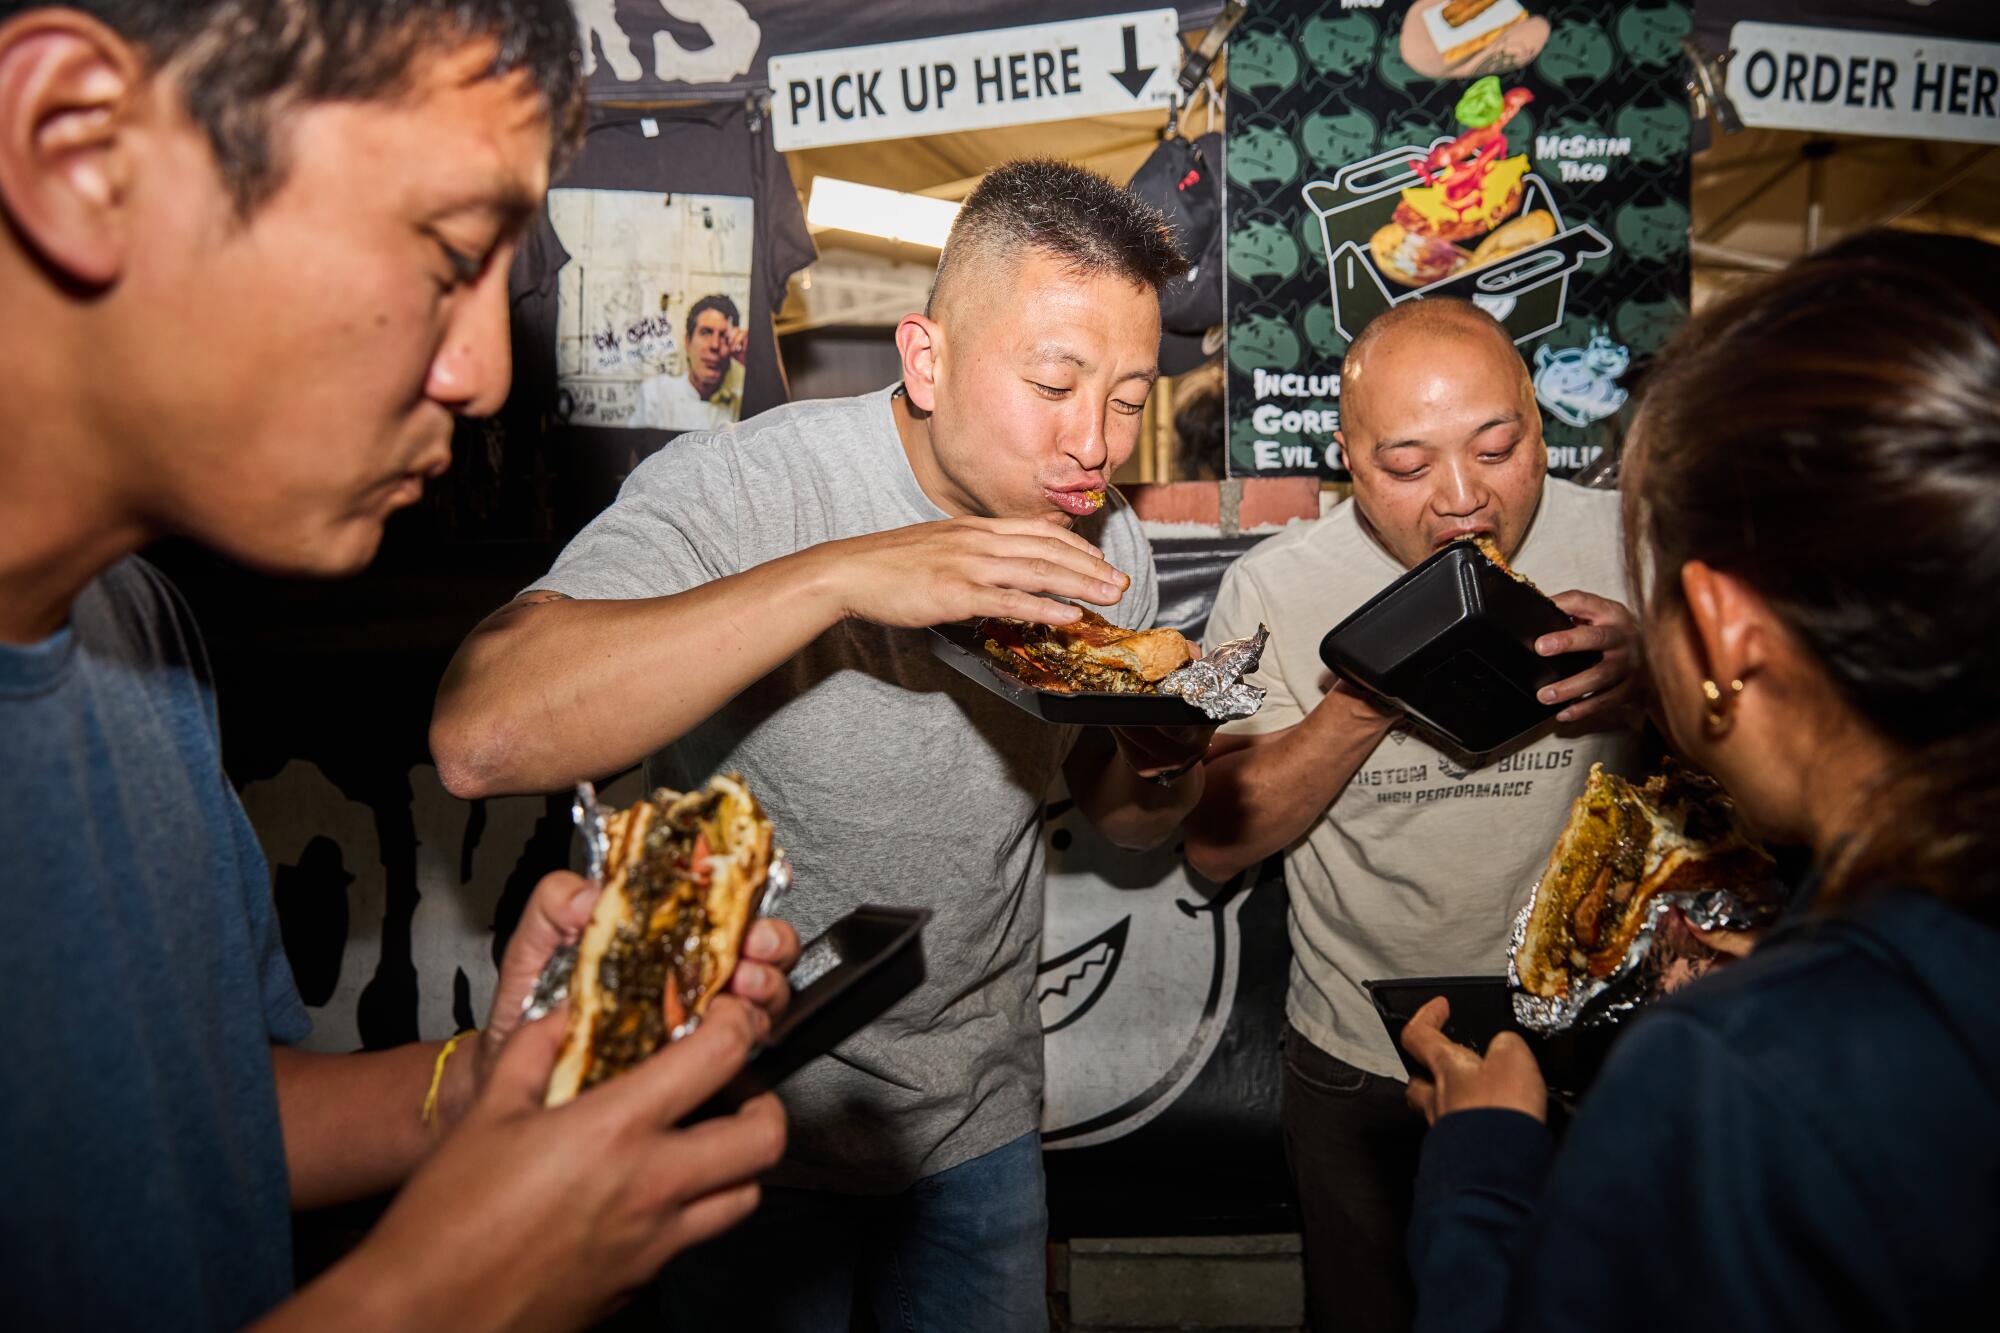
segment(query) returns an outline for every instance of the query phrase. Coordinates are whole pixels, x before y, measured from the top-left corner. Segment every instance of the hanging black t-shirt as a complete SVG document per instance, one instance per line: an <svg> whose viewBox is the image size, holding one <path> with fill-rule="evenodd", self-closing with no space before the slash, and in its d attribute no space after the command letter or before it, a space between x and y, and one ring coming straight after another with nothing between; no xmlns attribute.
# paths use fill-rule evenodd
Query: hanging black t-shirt
<svg viewBox="0 0 2000 1333"><path fill-rule="evenodd" d="M702 409L682 411L684 394L638 392L650 380L687 379L687 312L706 298L730 303L716 314L747 333L748 347L723 378L734 419L743 419L788 400L772 322L791 274L814 260L815 252L789 173L764 128L752 128L740 104L657 111L596 110L580 158L553 187L540 224L524 246L511 279L516 323L540 365L539 386L554 389L555 419L587 432L617 432L612 444L646 453L671 434L712 424L702 417L721 414L704 397Z"/></svg>
<svg viewBox="0 0 2000 1333"><path fill-rule="evenodd" d="M789 400L773 324L790 275L817 257L796 191L766 126L753 125L742 104L711 104L659 110L596 108L578 159L558 178L511 271L514 387L498 419L461 426L457 464L437 498L444 527L460 536L563 539L609 501L629 467L680 432L745 419Z"/></svg>

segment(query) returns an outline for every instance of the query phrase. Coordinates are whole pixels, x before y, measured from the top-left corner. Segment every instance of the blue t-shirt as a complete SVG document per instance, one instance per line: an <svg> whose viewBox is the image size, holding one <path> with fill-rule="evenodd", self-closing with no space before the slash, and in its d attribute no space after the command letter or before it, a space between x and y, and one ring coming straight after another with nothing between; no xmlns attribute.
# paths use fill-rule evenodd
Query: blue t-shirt
<svg viewBox="0 0 2000 1333"><path fill-rule="evenodd" d="M21 1328L230 1329L251 1321L287 1296L292 1283L289 1194L269 1045L299 1041L310 1029L282 949L265 859L221 765L216 711L205 656L190 616L170 585L150 566L131 558L99 577L76 602L69 625L48 640L25 647L0 644L0 989L0 1322Z"/></svg>

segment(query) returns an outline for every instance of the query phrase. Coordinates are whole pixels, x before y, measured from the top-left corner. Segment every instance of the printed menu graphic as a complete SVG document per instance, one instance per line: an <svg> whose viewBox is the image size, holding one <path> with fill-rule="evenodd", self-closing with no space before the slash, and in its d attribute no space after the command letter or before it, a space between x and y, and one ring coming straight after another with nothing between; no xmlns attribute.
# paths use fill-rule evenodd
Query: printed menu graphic
<svg viewBox="0 0 2000 1333"><path fill-rule="evenodd" d="M1231 475L1342 475L1336 446L1340 357L1370 319L1399 303L1445 295L1474 301L1506 326L1527 360L1541 405L1552 473L1570 476L1595 461L1635 368L1677 328L1688 307L1688 114L1678 44L1692 24L1687 4L1657 0L1608 5L1587 0L1421 0L1340 6L1278 0L1246 15L1229 50L1228 395Z"/></svg>

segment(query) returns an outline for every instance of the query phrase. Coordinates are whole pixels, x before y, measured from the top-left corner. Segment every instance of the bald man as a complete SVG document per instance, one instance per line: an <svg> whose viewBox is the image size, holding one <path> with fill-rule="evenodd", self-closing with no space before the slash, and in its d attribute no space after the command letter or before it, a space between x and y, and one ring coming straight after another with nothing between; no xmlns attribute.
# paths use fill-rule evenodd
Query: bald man
<svg viewBox="0 0 2000 1333"><path fill-rule="evenodd" d="M1311 1325L1318 1330L1405 1329L1411 1320L1410 1292L1403 1252L1421 1125L1403 1105L1404 1070L1361 985L1370 979L1504 973L1507 933L1594 762L1624 769L1631 759L1636 723L1635 625L1625 607L1618 496L1549 478L1537 404L1525 364L1502 327L1469 303L1432 299L1399 306L1370 322L1342 367L1340 445L1355 493L1326 517L1261 543L1226 575L1207 633L1216 642L1269 624L1271 643L1255 681L1270 692L1258 716L1225 727L1208 756L1205 790L1186 828L1186 854L1197 871L1221 881L1277 852L1285 853L1292 948L1282 1112L1285 1141L1301 1203ZM1543 695L1564 705L1553 724L1497 756L1460 755L1328 672L1316 653L1325 632L1443 544L1470 533L1492 538L1518 571L1555 597L1579 626L1540 641L1539 653L1602 652L1600 663Z"/></svg>
<svg viewBox="0 0 2000 1333"><path fill-rule="evenodd" d="M1045 1327L1040 1024L1032 986L1043 918L1042 803L1059 772L1083 811L1115 842L1146 847L1166 837L1198 797L1208 729L1093 737L1036 721L960 676L931 654L924 627L986 615L1066 624L1088 602L1125 626L1149 625L1158 602L1149 545L1109 478L1136 446L1142 409L1157 374L1160 284L1185 269L1158 214L1101 178L1058 163L1028 161L994 171L965 202L946 247L928 310L900 321L901 384L855 398L787 405L720 433L687 435L647 461L537 585L490 618L462 647L441 689L431 739L445 784L463 797L552 789L646 763L648 781L685 789L715 770L739 770L765 799L800 878L786 911L807 937L866 901L928 908L926 984L881 1021L788 1082L792 1151L741 1241L691 1257L672 1295L675 1328L845 1329L858 1284L885 1328L1025 1329Z"/></svg>

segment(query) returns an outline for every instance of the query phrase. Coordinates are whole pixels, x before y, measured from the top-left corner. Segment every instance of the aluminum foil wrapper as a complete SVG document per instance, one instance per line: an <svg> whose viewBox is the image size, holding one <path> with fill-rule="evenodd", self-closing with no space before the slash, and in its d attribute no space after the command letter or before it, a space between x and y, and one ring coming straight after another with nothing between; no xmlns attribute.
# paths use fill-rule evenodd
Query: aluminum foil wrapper
<svg viewBox="0 0 2000 1333"><path fill-rule="evenodd" d="M1201 710L1211 720L1219 723L1253 716L1261 707L1266 691L1242 679L1257 668L1269 634L1262 623L1253 635L1225 642L1209 654L1163 677L1156 686L1160 693L1174 695Z"/></svg>
<svg viewBox="0 0 2000 1333"><path fill-rule="evenodd" d="M592 783L578 783L571 814L585 843L586 877L601 888L609 850L606 820L611 812L597 801ZM576 942L560 946L549 958L522 1007L525 1020L538 1021L567 999L578 950ZM768 914L792 885L793 873L783 849L775 849L763 889L751 912L752 918ZM692 1031L700 1019L694 1015L670 1035L676 1039Z"/></svg>
<svg viewBox="0 0 2000 1333"><path fill-rule="evenodd" d="M1544 1034L1616 1023L1668 992L1668 964L1683 955L1669 956L1670 918L1677 911L1699 930L1750 930L1766 925L1779 913L1783 897L1775 882L1765 891L1743 894L1720 888L1657 895L1646 903L1645 916L1624 957L1608 976L1574 984L1565 996L1550 998L1524 993L1515 961L1527 935L1535 894L1517 916L1510 934L1507 973L1515 1019L1526 1029Z"/></svg>

